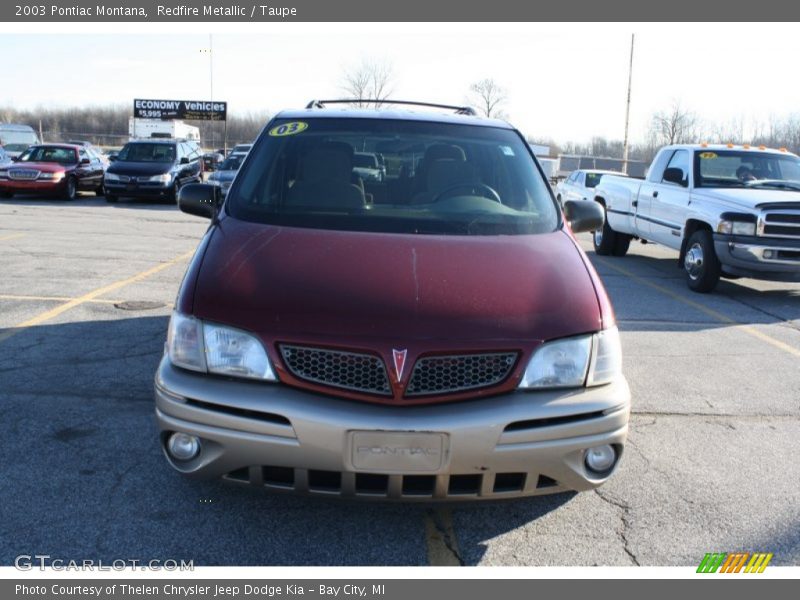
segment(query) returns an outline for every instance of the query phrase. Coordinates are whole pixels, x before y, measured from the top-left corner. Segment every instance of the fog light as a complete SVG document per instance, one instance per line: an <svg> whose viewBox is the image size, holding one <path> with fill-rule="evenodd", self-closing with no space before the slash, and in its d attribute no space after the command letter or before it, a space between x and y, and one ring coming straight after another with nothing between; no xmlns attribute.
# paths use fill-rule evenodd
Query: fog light
<svg viewBox="0 0 800 600"><path fill-rule="evenodd" d="M772 259L774 255L773 250L768 249L763 251L763 258L766 259Z"/></svg>
<svg viewBox="0 0 800 600"><path fill-rule="evenodd" d="M167 444L167 449L169 453L174 459L182 461L187 461L197 456L200 451L200 441L198 437L188 434L176 432L169 437Z"/></svg>
<svg viewBox="0 0 800 600"><path fill-rule="evenodd" d="M591 448L586 451L585 460L586 467L592 472L600 474L609 471L616 461L616 450L610 445L604 445Z"/></svg>

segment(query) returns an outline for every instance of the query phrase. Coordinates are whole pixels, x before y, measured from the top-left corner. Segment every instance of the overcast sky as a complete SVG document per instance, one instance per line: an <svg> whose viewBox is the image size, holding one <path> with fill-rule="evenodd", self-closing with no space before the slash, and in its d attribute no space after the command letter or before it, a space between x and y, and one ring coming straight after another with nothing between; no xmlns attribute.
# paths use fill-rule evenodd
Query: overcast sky
<svg viewBox="0 0 800 600"><path fill-rule="evenodd" d="M339 97L342 70L366 57L392 62L395 74L393 98L464 103L471 82L490 76L507 89L510 121L528 135L563 141L585 141L596 135L622 139L631 32L636 34L631 115L631 139L642 140L651 114L676 100L705 118L724 122L743 115L751 121L800 111L800 79L796 74L800 48L800 27L796 24L665 24L661 25L633 24L365 24L226 25L213 27L213 99L229 101L230 112L301 107L312 98ZM52 26L45 35L6 25L0 26L0 56L4 58L0 83L0 106L26 107L132 103L133 98L207 99L210 94L209 57L200 50L209 46L209 25L142 25L131 35L131 26L80 26L76 34L66 34L68 25Z"/></svg>

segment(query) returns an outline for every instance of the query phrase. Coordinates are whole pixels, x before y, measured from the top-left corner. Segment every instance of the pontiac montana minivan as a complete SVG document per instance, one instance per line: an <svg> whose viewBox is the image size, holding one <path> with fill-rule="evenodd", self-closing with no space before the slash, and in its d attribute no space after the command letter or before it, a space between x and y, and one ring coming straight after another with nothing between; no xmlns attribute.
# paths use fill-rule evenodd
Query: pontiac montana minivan
<svg viewBox="0 0 800 600"><path fill-rule="evenodd" d="M470 109L433 105L439 112L331 108L334 101L314 101L304 110L279 113L261 133L223 202L215 185L191 184L180 189L179 206L185 212L210 218L210 225L184 277L169 326L166 351L155 378L156 413L165 457L176 470L190 477L223 479L268 489L344 497L413 500L494 499L594 488L605 482L618 466L627 434L631 395L622 373L620 344L613 311L600 279L572 234L602 227L603 213L595 203L566 202L562 213L539 166L520 133L504 122L476 117ZM353 159L357 153L381 154L386 168L385 178L363 180Z"/></svg>

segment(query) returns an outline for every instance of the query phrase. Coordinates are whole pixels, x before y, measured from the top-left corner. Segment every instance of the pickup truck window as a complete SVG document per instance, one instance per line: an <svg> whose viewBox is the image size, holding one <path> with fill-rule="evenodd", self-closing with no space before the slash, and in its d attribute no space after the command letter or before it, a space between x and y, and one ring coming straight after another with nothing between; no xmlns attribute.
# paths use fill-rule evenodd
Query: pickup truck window
<svg viewBox="0 0 800 600"><path fill-rule="evenodd" d="M243 220L295 227L391 233L474 235L519 235L552 232L560 225L557 209L545 180L523 140L513 129L405 120L350 118L322 118L290 123L273 122L269 133L258 140L227 198L226 209L232 216ZM384 178L368 178L355 162L356 152L383 156L387 167Z"/></svg>
<svg viewBox="0 0 800 600"><path fill-rule="evenodd" d="M654 183L658 183L662 181L664 171L671 156L671 151L664 149L658 153L648 171L647 178L648 181Z"/></svg>
<svg viewBox="0 0 800 600"><path fill-rule="evenodd" d="M680 169L683 174L682 181L688 186L690 165L690 156L688 150L676 150L673 154L666 168ZM663 180L663 173L662 175L662 182Z"/></svg>
<svg viewBox="0 0 800 600"><path fill-rule="evenodd" d="M794 191L800 190L800 159L793 155L745 150L707 151L696 152L695 159L696 187L738 187L784 189Z"/></svg>

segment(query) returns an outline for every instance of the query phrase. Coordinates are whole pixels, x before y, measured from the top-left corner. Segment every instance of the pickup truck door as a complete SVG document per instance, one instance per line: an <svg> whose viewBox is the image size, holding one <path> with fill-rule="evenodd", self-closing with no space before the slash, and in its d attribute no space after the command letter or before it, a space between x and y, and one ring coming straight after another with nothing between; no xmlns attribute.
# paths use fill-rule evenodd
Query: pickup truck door
<svg viewBox="0 0 800 600"><path fill-rule="evenodd" d="M649 210L644 214L650 222L650 235L653 241L672 248L680 248L682 232L690 196L691 158L691 151L684 149L674 150L665 170L665 174L671 169L681 171L682 175L680 182L670 181L663 177L660 182L653 185Z"/></svg>

